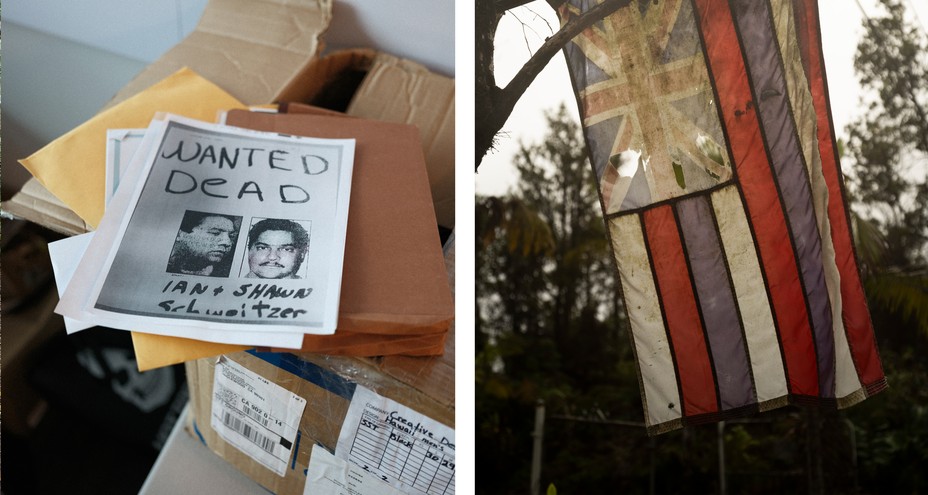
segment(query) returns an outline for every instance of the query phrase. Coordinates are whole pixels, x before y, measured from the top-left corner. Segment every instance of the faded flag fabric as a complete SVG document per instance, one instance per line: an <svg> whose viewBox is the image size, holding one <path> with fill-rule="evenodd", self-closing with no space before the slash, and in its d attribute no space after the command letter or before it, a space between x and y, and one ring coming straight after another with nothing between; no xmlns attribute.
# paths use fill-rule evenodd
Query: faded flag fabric
<svg viewBox="0 0 928 495"><path fill-rule="evenodd" d="M886 387L854 250L829 109L816 0L632 0L573 39L565 49L621 283L630 325L648 431L653 434L795 404L847 408ZM571 0L557 8L563 25L598 2Z"/></svg>

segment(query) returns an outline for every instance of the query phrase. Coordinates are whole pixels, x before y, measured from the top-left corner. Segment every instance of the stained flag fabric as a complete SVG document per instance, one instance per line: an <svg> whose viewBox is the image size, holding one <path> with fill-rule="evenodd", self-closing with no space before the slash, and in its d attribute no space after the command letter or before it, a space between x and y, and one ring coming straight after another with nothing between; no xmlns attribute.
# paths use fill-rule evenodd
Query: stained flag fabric
<svg viewBox="0 0 928 495"><path fill-rule="evenodd" d="M887 387L857 266L830 114L816 0L631 0L572 40L565 49L619 275L630 326L648 432L653 434L795 404L847 408ZM599 2L594 0L569 0L557 9L563 25Z"/></svg>

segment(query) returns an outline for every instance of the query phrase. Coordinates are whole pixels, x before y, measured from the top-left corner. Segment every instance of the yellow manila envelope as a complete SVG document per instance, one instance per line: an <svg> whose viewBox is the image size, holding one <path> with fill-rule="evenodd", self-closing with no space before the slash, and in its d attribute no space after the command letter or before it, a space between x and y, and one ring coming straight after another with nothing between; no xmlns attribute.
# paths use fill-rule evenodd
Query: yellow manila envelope
<svg viewBox="0 0 928 495"><path fill-rule="evenodd" d="M106 146L106 130L113 128L147 128L154 115L159 112L166 112L206 121L215 121L218 111L247 107L214 84L187 68L183 68L147 89L100 113L57 139L21 162L38 181L92 227L97 226L104 213Z"/></svg>
<svg viewBox="0 0 928 495"><path fill-rule="evenodd" d="M132 339L139 371L144 371L197 359L242 351L254 348L254 346L247 346L215 343L184 338L133 332Z"/></svg>
<svg viewBox="0 0 928 495"><path fill-rule="evenodd" d="M96 227L103 216L105 191L106 131L111 128L146 128L156 113L167 112L207 121L214 121L219 112L246 106L214 84L186 67L147 89L100 113L20 162L34 175L39 182L91 226ZM133 332L132 336L140 371L199 358L243 350L250 347L211 343L196 340Z"/></svg>

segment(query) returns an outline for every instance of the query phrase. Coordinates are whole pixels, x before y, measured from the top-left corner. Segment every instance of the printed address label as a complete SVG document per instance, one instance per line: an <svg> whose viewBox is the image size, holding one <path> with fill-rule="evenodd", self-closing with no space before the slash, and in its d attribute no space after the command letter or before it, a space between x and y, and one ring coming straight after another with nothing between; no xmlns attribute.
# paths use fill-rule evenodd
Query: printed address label
<svg viewBox="0 0 928 495"><path fill-rule="evenodd" d="M225 441L282 477L289 460L294 454L294 442L306 403L305 399L273 383L222 355L216 364L211 411L211 426Z"/></svg>

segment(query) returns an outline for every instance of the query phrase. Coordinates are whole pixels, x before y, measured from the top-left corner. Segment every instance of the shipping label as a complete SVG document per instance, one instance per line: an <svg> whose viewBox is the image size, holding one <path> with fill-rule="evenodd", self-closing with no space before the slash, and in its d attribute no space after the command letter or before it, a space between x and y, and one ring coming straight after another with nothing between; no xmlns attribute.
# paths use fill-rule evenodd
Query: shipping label
<svg viewBox="0 0 928 495"><path fill-rule="evenodd" d="M222 355L216 364L211 413L211 426L224 440L277 474L283 477L289 459L294 455L294 442L306 403L305 399L269 381Z"/></svg>

